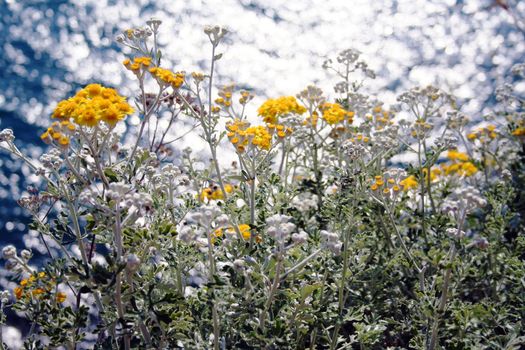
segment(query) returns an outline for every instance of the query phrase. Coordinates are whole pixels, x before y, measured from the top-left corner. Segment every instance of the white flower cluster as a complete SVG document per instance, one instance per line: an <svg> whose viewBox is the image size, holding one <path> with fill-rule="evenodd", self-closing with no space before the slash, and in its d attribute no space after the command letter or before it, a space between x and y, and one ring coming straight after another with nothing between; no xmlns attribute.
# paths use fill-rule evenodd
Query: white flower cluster
<svg viewBox="0 0 525 350"><path fill-rule="evenodd" d="M213 26L211 26L207 25L204 29L204 33L209 37L211 43L215 46L217 46L225 35L229 32L226 28L217 25Z"/></svg>
<svg viewBox="0 0 525 350"><path fill-rule="evenodd" d="M513 67L512 65L511 71L513 75L522 76L520 77L525 78L525 63L521 63L517 64L516 63Z"/></svg>
<svg viewBox="0 0 525 350"><path fill-rule="evenodd" d="M398 144L398 134L399 126L395 125L384 127L384 128L375 132L374 137L374 144L377 150L382 152L386 149L392 148Z"/></svg>
<svg viewBox="0 0 525 350"><path fill-rule="evenodd" d="M326 248L331 251L334 255L338 255L341 253L342 245L338 235L335 233L325 230L321 230L320 233L321 238L322 242L322 246Z"/></svg>
<svg viewBox="0 0 525 350"><path fill-rule="evenodd" d="M106 193L106 197L111 200L116 200L121 208L136 208L139 212L143 213L148 212L152 210L153 201L150 195L146 193L140 192L132 192L131 187L132 186L119 182L109 184L109 188Z"/></svg>
<svg viewBox="0 0 525 350"><path fill-rule="evenodd" d="M296 229L296 225L290 222L292 218L289 216L279 214L275 214L266 219L266 224L268 225L267 230L268 235L270 236L281 245L289 238Z"/></svg>
<svg viewBox="0 0 525 350"><path fill-rule="evenodd" d="M56 148L52 148L48 153L44 153L39 159L42 164L44 168L44 170L49 169L53 169L58 170L61 166L64 161L63 156L60 150Z"/></svg>
<svg viewBox="0 0 525 350"><path fill-rule="evenodd" d="M23 267L28 267L27 265L32 255L31 251L25 249L20 252L20 256L17 255L17 250L15 246L11 245L6 245L2 250L2 257L5 261L6 259L5 268L8 271L12 271L16 273L20 273L23 271Z"/></svg>
<svg viewBox="0 0 525 350"><path fill-rule="evenodd" d="M298 211L302 213L306 213L311 210L317 208L318 199L317 195L307 192L303 193L302 193L297 196L292 200L292 204Z"/></svg>
<svg viewBox="0 0 525 350"><path fill-rule="evenodd" d="M162 167L162 169L151 177L151 182L158 190L163 191L167 191L170 189L174 189L180 186L185 186L189 185L189 180L187 175L184 175L181 169L172 164L169 164Z"/></svg>
<svg viewBox="0 0 525 350"><path fill-rule="evenodd" d="M481 197L480 191L471 186L466 186L455 190L444 202L442 206L442 210L446 213L448 213L456 217L456 219L462 218L469 213L479 208L484 207L487 203L485 199Z"/></svg>
<svg viewBox="0 0 525 350"><path fill-rule="evenodd" d="M446 233L449 237L454 238L460 239L464 237L465 237L465 233L463 230L459 230L456 228L448 228L447 230L446 228Z"/></svg>
<svg viewBox="0 0 525 350"><path fill-rule="evenodd" d="M365 154L367 150L365 146L361 143L357 143L352 139L347 139L342 143L341 148L344 154L349 160L353 161L362 158Z"/></svg>
<svg viewBox="0 0 525 350"><path fill-rule="evenodd" d="M461 132L464 128L469 122L469 118L463 113L459 111L455 110L456 111L451 111L447 112L446 125L447 123L448 128Z"/></svg>
<svg viewBox="0 0 525 350"><path fill-rule="evenodd" d="M296 244L302 244L306 242L308 238L308 234L304 231L302 230L298 233L293 233L292 236L292 241Z"/></svg>
<svg viewBox="0 0 525 350"><path fill-rule="evenodd" d="M210 232L213 226L226 226L229 221L218 206L214 204L208 204L210 205L205 205L198 208L194 211L187 214L184 221L179 225L178 232L178 239L187 243L195 242L202 238L206 232Z"/></svg>
<svg viewBox="0 0 525 350"><path fill-rule="evenodd" d="M14 130L8 129L4 129L0 131L0 142L12 142L15 138L13 131Z"/></svg>

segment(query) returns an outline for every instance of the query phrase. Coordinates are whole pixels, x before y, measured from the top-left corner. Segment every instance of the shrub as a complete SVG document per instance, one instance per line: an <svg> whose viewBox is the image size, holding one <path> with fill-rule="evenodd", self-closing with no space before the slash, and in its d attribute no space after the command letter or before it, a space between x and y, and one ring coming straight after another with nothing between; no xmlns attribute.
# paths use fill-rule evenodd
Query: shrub
<svg viewBox="0 0 525 350"><path fill-rule="evenodd" d="M270 98L257 109L259 123L247 118L252 92L226 85L213 92L214 67L223 55L217 52L227 31L220 27L206 27L212 50L211 72L189 74L166 69L156 42L161 21L151 19L144 28L126 30L116 41L132 49L122 65L136 76L139 92L131 102L112 88L91 83L56 106L50 127L40 136L51 147L39 160L29 159L15 146L13 133L7 129L0 133L0 147L25 161L44 182L18 201L34 218L31 228L38 232L49 253L48 262L37 270L30 266L31 252L6 246L2 255L18 287L2 296L2 308L17 310L32 324L24 342L29 350L43 347L146 348L295 348L299 349L388 348L517 348L523 341L525 310L524 277L525 239L523 235L525 131L523 101L508 85L497 91L500 106L480 128L472 129L453 96L431 86L413 89L398 96L399 105L389 108L361 91L363 82L376 76L355 50L346 50L323 64L341 79L335 86L336 100L331 100L318 87L310 86L296 95ZM210 162L198 160L189 148L175 156L176 140L167 140L170 130L189 123L209 147ZM140 116L140 125L130 131L132 142L123 146L116 126L132 114ZM226 168L218 157L227 146L238 160ZM518 64L513 72L523 79L525 67ZM145 88L154 81L156 90Z"/></svg>

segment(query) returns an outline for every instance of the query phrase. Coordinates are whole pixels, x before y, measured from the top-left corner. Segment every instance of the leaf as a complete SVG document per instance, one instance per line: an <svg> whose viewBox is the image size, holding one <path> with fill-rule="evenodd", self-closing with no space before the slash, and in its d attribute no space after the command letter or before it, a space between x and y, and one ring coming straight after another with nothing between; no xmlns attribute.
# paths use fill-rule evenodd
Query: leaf
<svg viewBox="0 0 525 350"><path fill-rule="evenodd" d="M111 182L116 182L118 181L118 177L116 172L112 169L111 168L107 168L105 169L104 170L104 174L110 181Z"/></svg>
<svg viewBox="0 0 525 350"><path fill-rule="evenodd" d="M307 285L303 286L300 290L301 299L304 300L308 297L313 294L314 291L320 288L321 288L321 283L314 283L316 284Z"/></svg>

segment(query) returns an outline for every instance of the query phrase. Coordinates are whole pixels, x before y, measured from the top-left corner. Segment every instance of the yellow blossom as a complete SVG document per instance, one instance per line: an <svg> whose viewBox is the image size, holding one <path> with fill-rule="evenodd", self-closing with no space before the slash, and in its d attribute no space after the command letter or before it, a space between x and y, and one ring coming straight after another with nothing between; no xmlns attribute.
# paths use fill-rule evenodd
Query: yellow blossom
<svg viewBox="0 0 525 350"><path fill-rule="evenodd" d="M306 112L306 108L298 103L295 97L291 96L284 96L274 99L270 99L264 102L258 109L258 114L263 118L264 122L268 123L277 124L278 118L290 114L296 114L300 115Z"/></svg>
<svg viewBox="0 0 525 350"><path fill-rule="evenodd" d="M404 191L407 191L411 189L417 188L418 184L418 183L414 175L411 175L407 177L399 182L399 183L403 188Z"/></svg>
<svg viewBox="0 0 525 350"><path fill-rule="evenodd" d="M351 124L352 122L353 112L349 112L345 110L342 106L337 103L331 103L325 102L327 103L322 104L320 108L322 112L322 117L327 123L331 125L343 122L346 118Z"/></svg>

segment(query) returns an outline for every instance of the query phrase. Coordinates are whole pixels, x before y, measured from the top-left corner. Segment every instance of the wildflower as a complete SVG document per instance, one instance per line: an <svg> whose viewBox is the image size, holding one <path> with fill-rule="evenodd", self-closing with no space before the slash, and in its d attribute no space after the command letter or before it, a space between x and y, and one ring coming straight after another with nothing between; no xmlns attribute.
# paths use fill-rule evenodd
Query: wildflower
<svg viewBox="0 0 525 350"><path fill-rule="evenodd" d="M514 136L521 137L525 136L525 127L519 127L513 131L512 134Z"/></svg>
<svg viewBox="0 0 525 350"><path fill-rule="evenodd" d="M291 114L296 114L300 115L306 112L306 108L298 103L295 97L291 96L284 96L274 99L270 99L266 101L259 107L258 112L259 116L263 117L264 122L269 123L276 124L279 118Z"/></svg>
<svg viewBox="0 0 525 350"><path fill-rule="evenodd" d="M240 92L241 96L239 100L239 102L241 105L245 105L246 104L251 100L253 99L254 95L247 91L244 91L244 90Z"/></svg>
<svg viewBox="0 0 525 350"><path fill-rule="evenodd" d="M225 198L221 189L218 185L214 184L202 190L200 196L200 200L203 201L208 200L206 201L215 200L221 200ZM234 191L234 186L230 184L225 184L224 187L226 193L230 193Z"/></svg>
<svg viewBox="0 0 525 350"><path fill-rule="evenodd" d="M342 243L339 238L339 236L335 233L328 231L324 230L320 230L320 234L322 241L322 245L329 250L335 255L339 255L341 252L342 247Z"/></svg>
<svg viewBox="0 0 525 350"><path fill-rule="evenodd" d="M472 142L475 142L477 139L481 144L485 144L490 142L495 139L498 135L497 131L496 130L496 126L492 125L487 125L489 126L479 128L468 134L467 135L467 139Z"/></svg>
<svg viewBox="0 0 525 350"><path fill-rule="evenodd" d="M17 251L15 247L12 245L6 245L2 250L2 255L3 259L7 260L12 258L16 256L17 255Z"/></svg>
<svg viewBox="0 0 525 350"><path fill-rule="evenodd" d="M416 138L422 140L428 137L433 128L433 125L421 119L417 119L419 120L416 120L412 128L411 132L411 136Z"/></svg>
<svg viewBox="0 0 525 350"><path fill-rule="evenodd" d="M124 119L125 116L133 113L133 108L126 102L125 98L119 95L114 89L104 87L99 84L90 84L81 90L73 97L59 102L52 115L52 118L61 120L59 124L54 124L40 136L43 141L48 143L54 140L58 142L60 146L65 146L69 145L69 139L63 138L64 134L71 134L77 129L70 121L70 117L78 125L90 127L94 127L102 120L112 127L119 121Z"/></svg>
<svg viewBox="0 0 525 350"><path fill-rule="evenodd" d="M413 175L411 175L398 182L399 183L405 192L410 190L414 188L417 188L418 184L418 183L415 176Z"/></svg>
<svg viewBox="0 0 525 350"><path fill-rule="evenodd" d="M258 147L265 150L269 150L271 145L271 140L272 138L266 127L262 126L252 126L247 128L245 132L248 138L254 146Z"/></svg>
<svg viewBox="0 0 525 350"><path fill-rule="evenodd" d="M291 236L296 227L292 222L290 222L292 218L290 216L275 214L266 219L267 229L267 234L280 244L284 244L284 242L287 238Z"/></svg>
<svg viewBox="0 0 525 350"><path fill-rule="evenodd" d="M160 85L170 85L172 88L177 89L181 87L184 82L185 74L181 72L174 73L170 70L158 67L154 67L149 69L149 71L157 80Z"/></svg>
<svg viewBox="0 0 525 350"><path fill-rule="evenodd" d="M408 186L413 185L412 179L405 178L404 180L399 180L405 176L405 171L401 169L392 169L387 171L382 175L375 176L374 180L370 186L370 189L374 195L384 199L389 198L393 199L397 198L401 190L402 189L406 191ZM417 181L416 184L417 187Z"/></svg>
<svg viewBox="0 0 525 350"><path fill-rule="evenodd" d="M56 295L56 299L57 303L61 303L65 302L66 298L67 300L67 296L66 294L62 292L58 292Z"/></svg>
<svg viewBox="0 0 525 350"><path fill-rule="evenodd" d="M15 287L13 291L14 291L14 294L17 299L21 299L23 295L23 288L18 286L16 287Z"/></svg>
<svg viewBox="0 0 525 350"><path fill-rule="evenodd" d="M322 117L328 124L332 125L343 122L343 121L348 120L349 123L352 123L354 114L353 112L347 111L340 105L337 103L331 103L325 102L319 107L322 112Z"/></svg>
<svg viewBox="0 0 525 350"><path fill-rule="evenodd" d="M233 84L228 84L230 85L225 85L221 87L219 93L219 97L214 102L218 104L228 108L232 105L232 98L234 86Z"/></svg>
<svg viewBox="0 0 525 350"><path fill-rule="evenodd" d="M12 130L10 129L4 129L0 131L0 142L12 142L14 139L15 138Z"/></svg>
<svg viewBox="0 0 525 350"><path fill-rule="evenodd" d="M463 230L459 230L456 228L450 228L446 229L447 236L448 235L453 238L457 238L459 239L464 237L465 236L465 232Z"/></svg>
<svg viewBox="0 0 525 350"><path fill-rule="evenodd" d="M297 244L302 244L306 242L308 238L308 234L304 231L299 231L301 232L292 234L292 241Z"/></svg>
<svg viewBox="0 0 525 350"><path fill-rule="evenodd" d="M20 253L21 258L27 262L32 257L32 253L28 250L27 249L23 249Z"/></svg>
<svg viewBox="0 0 525 350"><path fill-rule="evenodd" d="M447 157L451 160L468 161L469 158L467 154L460 152L456 150L449 150L447 154Z"/></svg>
<svg viewBox="0 0 525 350"><path fill-rule="evenodd" d="M464 218L468 214L478 208L484 207L487 202L483 197L482 199L480 192L475 188L471 186L468 186L456 189L443 203L442 209L446 213L452 214L457 218L455 219Z"/></svg>

